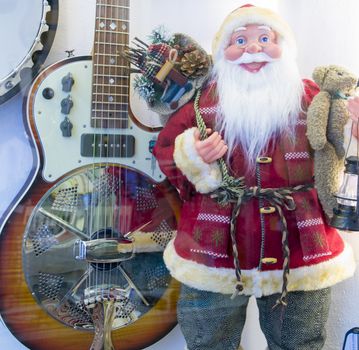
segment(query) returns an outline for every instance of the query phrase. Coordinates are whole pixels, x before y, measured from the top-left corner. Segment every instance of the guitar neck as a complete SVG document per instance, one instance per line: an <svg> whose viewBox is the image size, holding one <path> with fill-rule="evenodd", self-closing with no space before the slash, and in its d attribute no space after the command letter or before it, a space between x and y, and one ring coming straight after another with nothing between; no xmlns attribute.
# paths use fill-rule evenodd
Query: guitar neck
<svg viewBox="0 0 359 350"><path fill-rule="evenodd" d="M95 36L94 41L93 56L92 103L91 126L97 128L126 128L128 124L129 79L129 64L120 54L129 42L129 4L130 0L98 0L96 4Z"/></svg>

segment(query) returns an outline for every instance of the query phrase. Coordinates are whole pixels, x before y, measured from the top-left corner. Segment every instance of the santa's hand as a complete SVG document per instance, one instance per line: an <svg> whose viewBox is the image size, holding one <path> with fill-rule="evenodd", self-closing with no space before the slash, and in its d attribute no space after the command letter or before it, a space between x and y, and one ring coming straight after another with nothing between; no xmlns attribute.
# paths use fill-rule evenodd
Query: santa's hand
<svg viewBox="0 0 359 350"><path fill-rule="evenodd" d="M352 129L352 133L357 139L359 136L359 125L358 127L359 119L359 96L355 96L354 98L350 98L348 101L347 107L349 112L350 118L352 119L353 123Z"/></svg>
<svg viewBox="0 0 359 350"><path fill-rule="evenodd" d="M200 140L200 133L198 129L194 132L195 142L195 147L197 152L204 162L209 164L221 158L227 152L228 148L222 139L221 135L217 132L212 133L212 129L207 129L207 134L210 136L204 140Z"/></svg>

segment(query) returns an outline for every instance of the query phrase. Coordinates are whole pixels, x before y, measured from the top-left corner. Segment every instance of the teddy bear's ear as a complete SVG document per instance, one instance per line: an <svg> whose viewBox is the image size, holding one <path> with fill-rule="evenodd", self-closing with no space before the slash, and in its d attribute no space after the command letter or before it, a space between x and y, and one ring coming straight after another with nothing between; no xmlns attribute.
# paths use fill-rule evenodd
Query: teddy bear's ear
<svg viewBox="0 0 359 350"><path fill-rule="evenodd" d="M315 68L312 75L313 79L320 87L323 85L325 78L326 75L328 71L328 67L324 66L320 66L320 67Z"/></svg>

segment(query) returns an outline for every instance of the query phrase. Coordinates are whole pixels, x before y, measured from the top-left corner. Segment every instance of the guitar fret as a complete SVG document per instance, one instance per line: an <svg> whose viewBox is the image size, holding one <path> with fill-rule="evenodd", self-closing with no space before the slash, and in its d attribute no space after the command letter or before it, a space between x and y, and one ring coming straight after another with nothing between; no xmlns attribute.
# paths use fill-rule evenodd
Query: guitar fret
<svg viewBox="0 0 359 350"><path fill-rule="evenodd" d="M116 56L114 54L104 53L95 53L94 56L105 56L112 57ZM126 67L128 66L120 65L111 64L111 66L122 67ZM121 58L120 56L119 58Z"/></svg>
<svg viewBox="0 0 359 350"><path fill-rule="evenodd" d="M95 41L94 45L95 44L105 45L112 46L127 46L126 44L120 43L109 43L105 42Z"/></svg>
<svg viewBox="0 0 359 350"><path fill-rule="evenodd" d="M107 30L99 29L94 30L99 33L107 33L116 34L129 35L129 33L127 32L119 31Z"/></svg>
<svg viewBox="0 0 359 350"><path fill-rule="evenodd" d="M124 78L128 79L128 75L127 74L125 75L107 74L109 75L101 74L94 74L93 76L97 77L112 78Z"/></svg>
<svg viewBox="0 0 359 350"><path fill-rule="evenodd" d="M96 96L101 96L105 94L103 93L107 93L111 96L114 96L114 94L112 94L112 92L117 93L115 92L122 94L122 93L128 96L129 96L128 90L129 91L128 87L118 87L120 88L114 87L111 88L107 87L103 87L102 89L102 85L98 85L94 92L98 93L98 95L93 95L93 100L92 102L96 102L97 101L93 101L96 99Z"/></svg>
<svg viewBox="0 0 359 350"><path fill-rule="evenodd" d="M119 111L111 109L101 109L95 108L90 110L92 110L92 112L119 112ZM128 106L128 103L126 102L122 102L124 103L120 103L123 104L125 107Z"/></svg>
<svg viewBox="0 0 359 350"><path fill-rule="evenodd" d="M110 68L114 67L118 67L129 68L129 66L117 65L111 65L105 64L95 63L94 66L105 67Z"/></svg>
<svg viewBox="0 0 359 350"><path fill-rule="evenodd" d="M110 7L121 8L128 9L131 7L127 6L118 5L108 4L97 4L98 7Z"/></svg>
<svg viewBox="0 0 359 350"><path fill-rule="evenodd" d="M129 23L130 21L128 20L116 18L112 18L99 16L95 18L98 20L106 20L113 21L124 22Z"/></svg>
<svg viewBox="0 0 359 350"><path fill-rule="evenodd" d="M106 120L113 121L128 120L127 119L126 117L119 117L115 118L111 117L106 117L105 121ZM99 117L93 116L92 119L99 120L103 119L102 115L101 117ZM106 112L114 112L112 111L103 111Z"/></svg>
<svg viewBox="0 0 359 350"><path fill-rule="evenodd" d="M100 104L115 105L128 105L128 103L124 102L118 102L114 101L110 102L104 101L93 101L93 103Z"/></svg>
<svg viewBox="0 0 359 350"><path fill-rule="evenodd" d="M128 85L116 84L117 85L107 84L99 84L95 83L91 85L96 86L98 86L109 87L109 86L114 88L115 90L118 87L127 87L128 89Z"/></svg>
<svg viewBox="0 0 359 350"><path fill-rule="evenodd" d="M112 85L114 84L101 84L95 83L91 85L98 86L105 86L120 87L128 87L128 85L120 84Z"/></svg>
<svg viewBox="0 0 359 350"><path fill-rule="evenodd" d="M94 92L93 95L100 96L107 96L112 97L117 96L124 97L128 97L128 94L123 94L113 93L115 94L109 93L102 93ZM98 102L100 101L93 101L97 103Z"/></svg>

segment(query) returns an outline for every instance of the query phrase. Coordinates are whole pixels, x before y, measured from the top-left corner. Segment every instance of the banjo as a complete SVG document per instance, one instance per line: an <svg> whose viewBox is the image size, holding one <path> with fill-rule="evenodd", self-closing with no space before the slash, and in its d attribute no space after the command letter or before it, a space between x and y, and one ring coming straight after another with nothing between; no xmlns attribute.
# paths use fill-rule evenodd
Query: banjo
<svg viewBox="0 0 359 350"><path fill-rule="evenodd" d="M0 6L0 41L2 44L2 53L0 56L0 104L5 102L21 90L23 86L27 85L38 72L45 60L51 47L55 34L58 12L58 0L50 0L46 1L42 0L2 0Z"/></svg>

